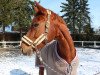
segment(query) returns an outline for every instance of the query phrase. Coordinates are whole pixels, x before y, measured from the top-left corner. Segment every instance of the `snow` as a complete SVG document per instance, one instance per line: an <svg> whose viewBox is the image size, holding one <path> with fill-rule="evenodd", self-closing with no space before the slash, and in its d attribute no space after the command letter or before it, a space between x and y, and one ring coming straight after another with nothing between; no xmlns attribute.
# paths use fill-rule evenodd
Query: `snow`
<svg viewBox="0 0 100 75"><path fill-rule="evenodd" d="M81 48L77 48L78 52L78 57L79 55L80 62L78 70L78 75L100 75L100 49L95 49Z"/></svg>
<svg viewBox="0 0 100 75"><path fill-rule="evenodd" d="M35 55L29 56L25 56L20 53L20 51L16 50L17 51L13 50L8 51L10 50L0 50L0 75L38 75L38 68L35 67ZM100 49L96 49L84 48L77 48L76 47L79 58L80 63L79 64L78 71L78 75L100 75ZM46 75L46 73L44 74Z"/></svg>

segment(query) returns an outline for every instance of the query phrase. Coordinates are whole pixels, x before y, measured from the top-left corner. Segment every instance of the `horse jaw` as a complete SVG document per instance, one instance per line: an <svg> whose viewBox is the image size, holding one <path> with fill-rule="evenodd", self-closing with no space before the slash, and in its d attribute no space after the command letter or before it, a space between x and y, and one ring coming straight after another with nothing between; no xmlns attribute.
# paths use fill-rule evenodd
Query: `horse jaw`
<svg viewBox="0 0 100 75"><path fill-rule="evenodd" d="M34 50L31 46L27 46L26 44L22 43L21 44L21 51L23 55L26 55L31 56L33 54Z"/></svg>

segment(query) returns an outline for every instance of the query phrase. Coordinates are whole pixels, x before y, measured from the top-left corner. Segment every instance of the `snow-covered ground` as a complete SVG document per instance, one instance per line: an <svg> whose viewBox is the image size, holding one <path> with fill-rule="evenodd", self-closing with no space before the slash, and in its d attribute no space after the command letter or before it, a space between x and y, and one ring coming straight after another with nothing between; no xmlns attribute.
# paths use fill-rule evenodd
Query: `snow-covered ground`
<svg viewBox="0 0 100 75"><path fill-rule="evenodd" d="M14 51L13 50L9 51L5 50L7 51L0 50L0 75L38 75L38 68L35 67L35 55L29 56L24 56L21 54L20 53L18 50ZM96 49L82 48L77 48L77 51L79 58L80 61L78 69L78 75L100 75L100 49Z"/></svg>

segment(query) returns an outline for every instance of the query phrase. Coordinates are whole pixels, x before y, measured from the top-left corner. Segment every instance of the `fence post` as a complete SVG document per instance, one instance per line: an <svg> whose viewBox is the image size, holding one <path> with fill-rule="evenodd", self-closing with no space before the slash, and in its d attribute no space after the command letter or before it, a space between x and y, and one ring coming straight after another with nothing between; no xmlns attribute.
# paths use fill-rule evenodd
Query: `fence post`
<svg viewBox="0 0 100 75"><path fill-rule="evenodd" d="M84 45L84 41L82 41L82 48Z"/></svg>
<svg viewBox="0 0 100 75"><path fill-rule="evenodd" d="M6 48L6 41L2 41L3 45L3 48Z"/></svg>
<svg viewBox="0 0 100 75"><path fill-rule="evenodd" d="M94 47L96 47L96 41L94 41Z"/></svg>

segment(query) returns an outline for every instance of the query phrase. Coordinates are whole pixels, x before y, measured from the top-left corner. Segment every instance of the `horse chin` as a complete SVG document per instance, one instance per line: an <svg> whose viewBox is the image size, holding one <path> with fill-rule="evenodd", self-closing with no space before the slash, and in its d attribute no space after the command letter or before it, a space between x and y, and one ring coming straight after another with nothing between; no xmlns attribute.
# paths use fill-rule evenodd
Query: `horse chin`
<svg viewBox="0 0 100 75"><path fill-rule="evenodd" d="M33 54L33 50L31 49L27 49L25 50L23 49L21 50L23 55L30 56Z"/></svg>
<svg viewBox="0 0 100 75"><path fill-rule="evenodd" d="M32 52L35 53L36 51L36 49L34 48L32 48Z"/></svg>

